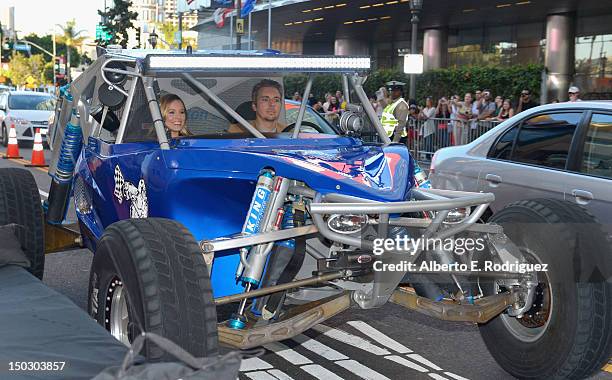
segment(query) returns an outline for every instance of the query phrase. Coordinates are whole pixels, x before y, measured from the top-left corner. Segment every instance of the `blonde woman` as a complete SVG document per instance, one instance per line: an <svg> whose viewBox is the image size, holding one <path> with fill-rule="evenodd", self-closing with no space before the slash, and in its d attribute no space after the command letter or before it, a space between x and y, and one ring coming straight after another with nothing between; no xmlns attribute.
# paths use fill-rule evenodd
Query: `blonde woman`
<svg viewBox="0 0 612 380"><path fill-rule="evenodd" d="M170 138L175 138L185 136L192 136L193 134L187 129L186 125L187 117L185 104L180 97L174 94L166 94L161 97L159 102L160 106L160 109L164 123L165 129Z"/></svg>

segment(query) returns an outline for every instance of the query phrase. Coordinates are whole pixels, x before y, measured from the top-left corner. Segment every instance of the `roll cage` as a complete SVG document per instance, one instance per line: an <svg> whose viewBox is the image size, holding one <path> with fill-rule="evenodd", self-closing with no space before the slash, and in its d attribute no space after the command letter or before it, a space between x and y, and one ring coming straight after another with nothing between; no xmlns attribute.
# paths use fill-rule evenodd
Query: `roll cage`
<svg viewBox="0 0 612 380"><path fill-rule="evenodd" d="M362 105L356 107L362 116L367 118L375 130L379 140L386 144L390 142L362 87L370 67L370 57L300 56L281 54L275 51L241 51L233 53L212 51L197 51L191 54L180 51L172 51L159 54L152 50L132 50L108 49L96 61L92 67L71 83L69 93L65 100L73 103L68 107L58 106L52 136L52 149L59 143L62 128L70 119L70 110L76 109L86 140L89 136L100 137L109 123L115 144L125 143L130 113L134 111L135 94L140 91L146 100L146 105L152 121L152 139L157 140L161 149L171 149L167 138L158 101L159 89L157 83L157 78L179 77L190 86L213 107L235 120L238 125L255 138L267 138L206 85L195 78L203 76L222 77L273 77L289 73L303 73L308 75L292 138L298 138L314 77L321 74L341 74L344 92L348 98L351 87ZM121 114L111 123L109 119L113 110ZM92 117L92 110L98 111L97 117Z"/></svg>

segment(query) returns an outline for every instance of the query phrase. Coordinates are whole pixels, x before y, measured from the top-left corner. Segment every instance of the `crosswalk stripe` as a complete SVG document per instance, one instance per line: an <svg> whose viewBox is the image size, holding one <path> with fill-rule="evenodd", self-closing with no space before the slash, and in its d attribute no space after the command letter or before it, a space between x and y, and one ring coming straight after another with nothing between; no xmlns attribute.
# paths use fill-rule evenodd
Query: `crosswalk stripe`
<svg viewBox="0 0 612 380"><path fill-rule="evenodd" d="M313 362L311 360L290 348L285 345L277 342L273 342L268 344L264 345L264 348L268 349L292 364L297 365L312 364Z"/></svg>
<svg viewBox="0 0 612 380"><path fill-rule="evenodd" d="M335 362L335 363L350 371L354 373L358 376L365 380L391 380L383 375L369 368L354 360L343 360Z"/></svg>
<svg viewBox="0 0 612 380"><path fill-rule="evenodd" d="M243 374L253 380L278 380L277 378L270 374L264 371L256 371L254 372L250 372Z"/></svg>
<svg viewBox="0 0 612 380"><path fill-rule="evenodd" d="M390 349L403 354L412 353L413 351L393 339L382 333L373 327L362 321L349 321L347 323L357 329L377 342Z"/></svg>
<svg viewBox="0 0 612 380"><path fill-rule="evenodd" d="M345 360L349 358L347 356L322 343L302 334L291 338L298 343L303 347L308 350L328 360L332 361L341 360Z"/></svg>
<svg viewBox="0 0 612 380"><path fill-rule="evenodd" d="M442 371L443 369L418 354L408 354L407 356L410 358L423 364L438 371Z"/></svg>
<svg viewBox="0 0 612 380"><path fill-rule="evenodd" d="M39 194L43 197L48 198L49 196L49 194L48 193L43 191L39 189Z"/></svg>
<svg viewBox="0 0 612 380"><path fill-rule="evenodd" d="M432 373L427 374L434 379L439 380L448 380L447 378L438 374Z"/></svg>
<svg viewBox="0 0 612 380"><path fill-rule="evenodd" d="M266 362L258 358L255 357L242 360L240 368L240 371L244 372L249 371L262 370L269 369L273 368L273 366Z"/></svg>
<svg viewBox="0 0 612 380"><path fill-rule="evenodd" d="M313 327L314 330L319 332L326 336L339 341L363 350L370 353L377 355L387 355L392 354L387 350L382 348L375 345L364 339L344 331L333 328L320 324Z"/></svg>
<svg viewBox="0 0 612 380"><path fill-rule="evenodd" d="M470 380L466 378L455 374L450 372L444 372L444 374L454 379L459 380Z"/></svg>
<svg viewBox="0 0 612 380"><path fill-rule="evenodd" d="M387 359L395 362L406 367L425 373L425 372L429 372L429 370L423 367L404 358L394 355L390 355L392 356L385 356L385 359Z"/></svg>
<svg viewBox="0 0 612 380"><path fill-rule="evenodd" d="M305 365L299 368L308 373L314 377L318 379L325 380L345 380L323 367L319 365L313 365Z"/></svg>
<svg viewBox="0 0 612 380"><path fill-rule="evenodd" d="M268 373L269 373L279 380L293 380L293 378L281 371L276 369L272 369L274 370L269 370Z"/></svg>

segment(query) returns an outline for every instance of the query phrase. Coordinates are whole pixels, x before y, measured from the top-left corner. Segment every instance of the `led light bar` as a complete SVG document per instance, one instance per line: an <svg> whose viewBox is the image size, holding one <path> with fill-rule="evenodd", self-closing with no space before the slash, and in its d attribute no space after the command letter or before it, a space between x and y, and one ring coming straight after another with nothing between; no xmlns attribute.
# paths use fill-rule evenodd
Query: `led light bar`
<svg viewBox="0 0 612 380"><path fill-rule="evenodd" d="M268 72L277 71L329 72L365 71L371 69L371 61L369 57L350 57L288 56L264 56L214 55L147 55L144 64L145 72L171 72L187 70L217 71L264 71Z"/></svg>

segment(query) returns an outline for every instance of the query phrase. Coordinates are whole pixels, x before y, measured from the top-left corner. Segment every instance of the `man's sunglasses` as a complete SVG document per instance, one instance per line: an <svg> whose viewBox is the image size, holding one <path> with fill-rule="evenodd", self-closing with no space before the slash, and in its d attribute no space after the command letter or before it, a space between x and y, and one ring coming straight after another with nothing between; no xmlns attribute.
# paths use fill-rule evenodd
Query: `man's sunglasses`
<svg viewBox="0 0 612 380"><path fill-rule="evenodd" d="M579 93L574 92L570 92L567 94L571 95L575 95Z"/></svg>

